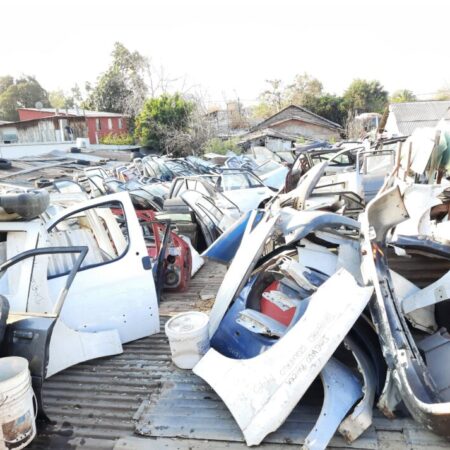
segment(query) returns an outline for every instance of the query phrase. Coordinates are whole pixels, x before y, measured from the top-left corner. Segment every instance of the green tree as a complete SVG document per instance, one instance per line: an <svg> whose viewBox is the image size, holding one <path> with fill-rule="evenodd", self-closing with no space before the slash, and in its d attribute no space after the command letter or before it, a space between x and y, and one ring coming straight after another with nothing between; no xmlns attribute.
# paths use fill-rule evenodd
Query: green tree
<svg viewBox="0 0 450 450"><path fill-rule="evenodd" d="M344 107L353 115L365 112L383 112L388 102L388 94L379 81L375 80L369 81L361 79L355 79L349 86L343 95L344 103Z"/></svg>
<svg viewBox="0 0 450 450"><path fill-rule="evenodd" d="M71 93L70 97L74 100L73 101L74 106L81 106L82 102L83 102L83 98L81 90L78 84L76 83L71 89L70 91ZM89 85L89 83L85 83L88 85Z"/></svg>
<svg viewBox="0 0 450 450"><path fill-rule="evenodd" d="M0 80L0 117L4 120L15 121L19 119L17 109L24 107L35 107L37 102L41 102L43 107L49 107L50 105L48 97L48 94L34 77L30 76L24 76L18 79L14 79L11 77L2 77Z"/></svg>
<svg viewBox="0 0 450 450"><path fill-rule="evenodd" d="M119 133L121 134L113 133L109 133L100 137L100 142L101 144L112 145L133 145L134 143L134 139L132 135L128 133Z"/></svg>
<svg viewBox="0 0 450 450"><path fill-rule="evenodd" d="M403 90L398 90L393 93L390 98L390 102L395 103L409 102L413 102L417 101L417 97L415 95L412 91L405 89L401 89Z"/></svg>
<svg viewBox="0 0 450 450"><path fill-rule="evenodd" d="M176 147L182 142L186 143L189 130L190 119L195 107L194 103L185 99L178 93L172 95L164 94L160 97L149 99L145 102L142 110L136 118L135 125L135 139L142 145L153 149L160 152L167 151L181 152L181 149Z"/></svg>
<svg viewBox="0 0 450 450"><path fill-rule="evenodd" d="M316 97L310 97L306 98L302 106L303 106L312 112L338 124L344 126L347 118L347 112L344 105L344 101L342 97L326 93Z"/></svg>
<svg viewBox="0 0 450 450"><path fill-rule="evenodd" d="M50 104L53 108L63 109L72 108L76 105L73 97L65 94L63 90L59 89L58 90L50 91L48 96Z"/></svg>
<svg viewBox="0 0 450 450"><path fill-rule="evenodd" d="M281 80L266 80L270 87L259 96L260 103L253 109L253 116L259 118L266 118L274 114L283 108L291 104L304 107L312 112L343 126L347 117L347 112L344 105L343 98L335 95L324 92L322 83L318 79L313 77L306 73L295 76L294 82L283 89Z"/></svg>
<svg viewBox="0 0 450 450"><path fill-rule="evenodd" d="M224 155L231 151L237 154L241 154L241 148L237 144L237 139L231 139L223 140L219 138L210 138L205 144L203 149L205 154L208 153L214 153Z"/></svg>
<svg viewBox="0 0 450 450"><path fill-rule="evenodd" d="M0 95L7 90L10 86L14 85L14 79L12 76L6 75L8 76L4 76L0 77Z"/></svg>
<svg viewBox="0 0 450 450"><path fill-rule="evenodd" d="M271 80L266 80L267 85L268 83L268 88L261 93L259 97L259 104L253 108L253 113L255 117L266 118L274 114L279 111L286 106L285 90L282 85L282 81L279 79L273 79Z"/></svg>
<svg viewBox="0 0 450 450"><path fill-rule="evenodd" d="M17 90L14 85L4 91L0 96L0 119L8 121L15 121L19 120L19 116L17 111L18 105L17 96L18 98Z"/></svg>
<svg viewBox="0 0 450 450"><path fill-rule="evenodd" d="M296 75L293 83L286 88L284 95L287 103L303 106L308 102L323 95L323 85L318 79L311 76L305 72L305 73Z"/></svg>
<svg viewBox="0 0 450 450"><path fill-rule="evenodd" d="M128 114L135 117L141 109L147 95L148 89L145 80L145 74L148 67L148 60L137 52L131 52L122 44L116 41L112 54L112 62L106 72L99 77L95 86L85 85L89 95L83 106L87 108L96 110Z"/></svg>
<svg viewBox="0 0 450 450"><path fill-rule="evenodd" d="M52 107L55 108L64 108L65 102L65 96L63 91L61 90L55 90L49 92L49 101Z"/></svg>
<svg viewBox="0 0 450 450"><path fill-rule="evenodd" d="M269 117L277 112L275 108L274 108L270 105L262 101L259 102L259 103L252 107L251 112L251 114L254 118L259 119L265 119Z"/></svg>

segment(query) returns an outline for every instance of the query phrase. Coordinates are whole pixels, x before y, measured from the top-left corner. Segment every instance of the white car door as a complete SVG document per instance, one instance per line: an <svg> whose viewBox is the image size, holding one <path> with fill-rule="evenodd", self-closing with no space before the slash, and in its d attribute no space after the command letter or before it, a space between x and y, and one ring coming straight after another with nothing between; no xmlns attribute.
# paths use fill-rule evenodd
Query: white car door
<svg viewBox="0 0 450 450"><path fill-rule="evenodd" d="M62 321L73 330L88 331L118 330L122 344L159 332L159 316L156 292L151 268L141 228L128 193L124 192L103 197L79 204L64 211L47 224L47 242L40 242L39 246L87 245L90 250L70 289L60 316ZM64 257L57 257L49 261L49 291L54 299L65 283L72 261ZM118 212L122 219L120 223L117 217Z"/></svg>
<svg viewBox="0 0 450 450"><path fill-rule="evenodd" d="M271 197L273 193L270 189L265 186L255 177L252 174L244 172L224 172L221 177L221 184L222 194L238 206L242 213L258 208L261 203Z"/></svg>

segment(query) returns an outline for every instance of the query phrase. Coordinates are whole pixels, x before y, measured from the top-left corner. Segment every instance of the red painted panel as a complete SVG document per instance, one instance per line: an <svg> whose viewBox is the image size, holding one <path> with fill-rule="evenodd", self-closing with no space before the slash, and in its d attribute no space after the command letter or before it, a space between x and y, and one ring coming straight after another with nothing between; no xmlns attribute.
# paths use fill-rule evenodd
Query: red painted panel
<svg viewBox="0 0 450 450"><path fill-rule="evenodd" d="M127 122L126 118L122 117L122 128L119 128L119 117L100 117L100 130L97 130L97 117L86 117L86 122L89 141L92 144L96 144L102 136L112 133L113 134L118 134L127 133ZM18 111L20 121L38 119L55 115L55 113L33 110L19 108ZM112 119L112 129L108 127L109 123L108 119Z"/></svg>
<svg viewBox="0 0 450 450"><path fill-rule="evenodd" d="M100 128L101 129L97 130L97 118L93 117L87 118L88 137L91 144L97 144L97 136L99 142L101 137L110 134L122 134L127 132L127 122L125 118L122 118L122 129L119 128L119 117L111 117L112 123L112 129L109 128L108 117L100 117Z"/></svg>
<svg viewBox="0 0 450 450"><path fill-rule="evenodd" d="M19 107L18 111L19 115L19 120L22 121L31 120L52 116L56 114L52 113L51 113L43 111L39 111L24 109L20 109Z"/></svg>
<svg viewBox="0 0 450 450"><path fill-rule="evenodd" d="M286 326L289 326L295 313L296 308L291 308L285 311L282 310L272 303L267 300L263 297L261 297L260 304L261 312L266 315L276 320ZM273 281L263 292L269 292L278 289L280 283L277 281Z"/></svg>

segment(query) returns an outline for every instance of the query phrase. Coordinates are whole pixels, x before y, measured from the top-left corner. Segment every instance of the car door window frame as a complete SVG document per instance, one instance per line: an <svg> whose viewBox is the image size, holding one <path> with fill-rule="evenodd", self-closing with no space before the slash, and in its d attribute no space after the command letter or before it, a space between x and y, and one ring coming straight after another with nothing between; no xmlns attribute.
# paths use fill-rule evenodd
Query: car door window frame
<svg viewBox="0 0 450 450"><path fill-rule="evenodd" d="M120 255L109 260L93 264L89 264L79 268L79 272L113 263L119 261L128 254L130 247L130 237L127 222L126 209L124 204L120 200L114 199L106 200L104 202L82 207L71 211L54 222L47 228L47 233L51 233L60 223L70 218L86 211L93 210L107 205L111 211L111 204L116 203L120 206L123 212L123 220L127 227L126 240L126 246ZM54 275L48 276L48 279L52 279L68 275L70 273L70 269L68 270ZM113 234L106 225L105 219L98 214L98 219L102 220L102 225L108 228L109 239L113 239ZM93 238L97 241L96 237Z"/></svg>

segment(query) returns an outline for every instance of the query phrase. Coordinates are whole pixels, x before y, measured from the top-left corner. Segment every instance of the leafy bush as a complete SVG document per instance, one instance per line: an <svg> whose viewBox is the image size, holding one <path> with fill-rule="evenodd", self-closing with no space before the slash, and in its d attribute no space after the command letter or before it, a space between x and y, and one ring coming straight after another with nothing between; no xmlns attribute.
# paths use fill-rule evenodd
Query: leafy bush
<svg viewBox="0 0 450 450"><path fill-rule="evenodd" d="M229 151L231 151L237 154L241 153L240 147L238 147L236 139L223 140L219 138L213 138L208 141L204 147L204 153L214 153L224 155Z"/></svg>
<svg viewBox="0 0 450 450"><path fill-rule="evenodd" d="M123 133L119 134L115 133L108 133L100 138L100 142L101 144L110 145L133 145L134 143L134 138L128 133Z"/></svg>
<svg viewBox="0 0 450 450"><path fill-rule="evenodd" d="M146 101L141 112L136 118L135 139L142 145L158 151L164 151L168 145L169 141L173 140L179 134L184 134L188 131L189 121L194 108L194 104L183 98L179 93L173 95L165 94L157 98L152 98Z"/></svg>

